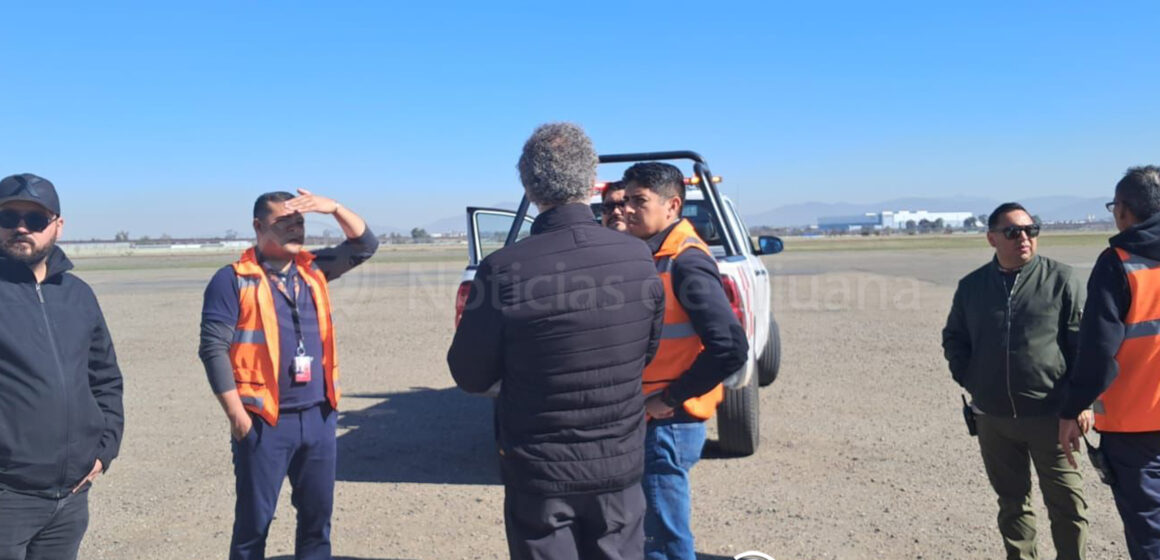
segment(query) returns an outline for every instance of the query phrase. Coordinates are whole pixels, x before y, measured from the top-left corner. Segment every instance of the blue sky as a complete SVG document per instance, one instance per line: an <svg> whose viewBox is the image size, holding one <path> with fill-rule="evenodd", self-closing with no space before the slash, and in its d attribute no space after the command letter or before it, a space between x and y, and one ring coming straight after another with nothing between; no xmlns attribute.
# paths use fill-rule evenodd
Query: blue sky
<svg viewBox="0 0 1160 560"><path fill-rule="evenodd" d="M515 166L523 140L541 121L570 120L585 125L600 152L695 149L704 154L748 215L797 202L870 202L904 196L976 195L1004 199L1048 195L1105 196L1128 165L1160 162L1160 38L1153 29L1160 10L1156 3L905 3L537 3L235 2L181 3L10 3L0 8L6 31L0 34L0 173L33 172L53 180L61 191L67 238L109 237L122 228L137 236L219 234L232 227L247 236L250 204L259 192L301 186L335 197L377 225L407 229L461 213L463 206L517 200L520 193Z"/></svg>

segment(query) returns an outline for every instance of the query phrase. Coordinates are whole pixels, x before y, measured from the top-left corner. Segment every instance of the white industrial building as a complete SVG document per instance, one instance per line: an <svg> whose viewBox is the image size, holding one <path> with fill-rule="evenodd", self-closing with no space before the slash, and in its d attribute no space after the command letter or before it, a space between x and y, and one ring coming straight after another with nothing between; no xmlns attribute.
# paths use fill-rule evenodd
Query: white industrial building
<svg viewBox="0 0 1160 560"><path fill-rule="evenodd" d="M886 228L897 230L906 230L908 222L912 221L917 225L924 220L933 223L941 219L945 227L961 228L966 220L975 215L971 212L939 212L899 210L855 215L823 217L818 218L818 228L827 231L841 232L860 231L866 229L880 230Z"/></svg>
<svg viewBox="0 0 1160 560"><path fill-rule="evenodd" d="M960 228L967 219L975 215L971 212L929 212L924 210L912 211L901 210L896 212L882 211L883 227L890 227L896 229L905 229L908 222L912 220L917 224L925 219L929 222L934 222L941 219L945 225L953 227Z"/></svg>

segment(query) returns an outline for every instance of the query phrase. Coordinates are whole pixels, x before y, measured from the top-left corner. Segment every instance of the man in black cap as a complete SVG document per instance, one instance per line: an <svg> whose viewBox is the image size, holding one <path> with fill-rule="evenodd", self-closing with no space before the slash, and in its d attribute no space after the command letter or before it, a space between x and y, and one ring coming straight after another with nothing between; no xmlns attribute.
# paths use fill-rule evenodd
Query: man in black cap
<svg viewBox="0 0 1160 560"><path fill-rule="evenodd" d="M52 183L30 173L0 179L0 352L0 560L42 560L75 559L88 522L87 490L117 455L123 431L122 379L109 332L91 287L68 272L73 266L56 243L63 226L58 198Z"/></svg>

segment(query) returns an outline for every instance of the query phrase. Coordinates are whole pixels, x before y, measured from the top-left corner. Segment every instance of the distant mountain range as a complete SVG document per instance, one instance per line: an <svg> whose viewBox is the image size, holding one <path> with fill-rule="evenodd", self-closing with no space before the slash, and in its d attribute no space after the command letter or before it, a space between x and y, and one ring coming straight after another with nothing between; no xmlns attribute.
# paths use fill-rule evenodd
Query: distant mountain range
<svg viewBox="0 0 1160 560"><path fill-rule="evenodd" d="M812 202L786 205L765 212L742 214L748 226L791 227L816 225L818 217L846 216L900 210L943 212L967 211L979 215L986 215L1003 201L979 197L955 196L951 197L910 197L893 199L875 203L830 203ZM1069 196L1044 196L1016 200L1045 221L1076 221L1091 218L1098 220L1111 219L1103 205L1111 198L1089 198ZM432 234L439 233L462 232L466 229L465 215L462 210L457 214L417 226ZM372 225L372 230L379 234L388 235L393 232L409 237L411 229ZM484 205L485 207L515 210L519 201L508 201Z"/></svg>
<svg viewBox="0 0 1160 560"><path fill-rule="evenodd" d="M813 202L787 205L761 213L742 215L748 226L788 227L816 225L819 217L843 216L901 210L941 212L964 211L985 216L1003 201L985 198L957 196L942 198L931 198L917 197L893 199L877 203L858 204L852 203L821 203ZM1037 215L1044 221L1074 221L1092 218L1098 220L1111 219L1103 205L1111 198L1088 198L1069 196L1047 196L1018 199L1033 215Z"/></svg>
<svg viewBox="0 0 1160 560"><path fill-rule="evenodd" d="M433 234L437 233L460 232L464 232L466 228L466 215L464 207L459 214L440 219L421 226L424 229L429 233ZM503 209L514 211L519 207L519 201L513 202L499 202L492 204L480 205L480 207ZM534 216L536 212L534 206L530 208L529 213ZM405 233L409 236L409 230Z"/></svg>

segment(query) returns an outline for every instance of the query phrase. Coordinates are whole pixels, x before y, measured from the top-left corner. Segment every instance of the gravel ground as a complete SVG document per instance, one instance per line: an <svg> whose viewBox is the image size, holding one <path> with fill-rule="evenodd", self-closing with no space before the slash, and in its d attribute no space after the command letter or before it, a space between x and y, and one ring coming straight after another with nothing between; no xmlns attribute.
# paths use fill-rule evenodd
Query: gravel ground
<svg viewBox="0 0 1160 560"><path fill-rule="evenodd" d="M985 247L977 250L804 252L768 257L784 348L781 376L762 392L762 448L749 458L706 458L693 470L695 534L704 559L731 558L742 551L759 550L779 559L1000 558L1003 550L993 521L997 510L975 443L962 426L957 391L942 359L939 335L957 279L989 258ZM452 304L462 265L451 262L374 262L334 284L344 391L333 536L335 557L353 559L506 558L501 508L502 492L490 447L490 402L455 390L443 359L452 335ZM232 523L232 478L227 424L208 388L196 351L201 290L214 270L168 258L149 270L86 270L82 260L79 273L97 290L114 336L126 380L127 429L120 457L92 491L92 521L80 556L87 559L200 559L225 557ZM1090 559L1127 558L1111 494L1084 464L1091 518ZM270 558L292 559L294 513L285 487L267 547ZM1044 254L1087 268L1099 252L1096 247L1044 247ZM1043 557L1053 556L1045 514L1036 491Z"/></svg>

